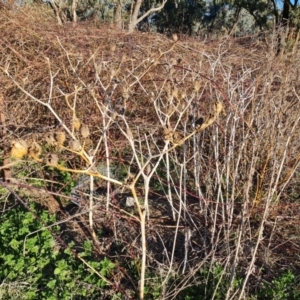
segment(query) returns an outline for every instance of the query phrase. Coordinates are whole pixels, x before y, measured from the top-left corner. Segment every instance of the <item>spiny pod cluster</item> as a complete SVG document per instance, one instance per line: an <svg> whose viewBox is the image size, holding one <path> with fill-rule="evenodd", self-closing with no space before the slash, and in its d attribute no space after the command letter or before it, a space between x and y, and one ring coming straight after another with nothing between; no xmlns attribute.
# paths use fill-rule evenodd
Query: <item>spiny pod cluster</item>
<svg viewBox="0 0 300 300"><path fill-rule="evenodd" d="M76 139L70 139L67 142L67 138L65 132L61 130L54 132L50 133L44 137L42 141L39 143L33 138L25 140L26 139L19 139L11 141L10 156L15 159L22 159L27 157L39 162L44 162L49 165L57 166L59 161L58 155L53 153L49 153L49 148L58 152L62 150L67 150L73 152L77 152L81 151L84 147L85 141L90 135L90 130L88 125L80 123L79 119L75 118L74 117L72 125L74 130L80 131L80 135L84 142L82 143Z"/></svg>
<svg viewBox="0 0 300 300"><path fill-rule="evenodd" d="M195 121L194 128L194 130L190 133L185 136L182 136L182 134L167 127L163 130L164 139L171 142L174 145L181 145L189 138L198 132L202 131L214 123L220 114L221 113L226 114L223 104L219 101L216 101L214 105L213 106L213 112L205 119L201 117Z"/></svg>

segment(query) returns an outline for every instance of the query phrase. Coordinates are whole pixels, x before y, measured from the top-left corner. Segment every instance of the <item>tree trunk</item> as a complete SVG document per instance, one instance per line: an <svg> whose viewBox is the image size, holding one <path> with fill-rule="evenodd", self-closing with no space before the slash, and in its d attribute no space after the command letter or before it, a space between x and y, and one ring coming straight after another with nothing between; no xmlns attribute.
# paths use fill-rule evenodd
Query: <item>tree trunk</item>
<svg viewBox="0 0 300 300"><path fill-rule="evenodd" d="M136 0L133 6L133 10L129 24L128 31L130 33L132 33L134 30L137 24L147 17L152 13L162 10L167 0L163 0L163 1L160 6L153 8L150 9L144 14L140 17L138 18L139 13L141 5L143 1L144 0Z"/></svg>
<svg viewBox="0 0 300 300"><path fill-rule="evenodd" d="M289 0L284 0L283 11L282 10L281 24L278 25L281 25L283 29L286 29L287 25L288 26L290 14L290 4ZM277 42L277 49L276 54L278 57L282 51L282 46L286 39L287 38L282 39L282 33L279 31L277 35L278 35Z"/></svg>
<svg viewBox="0 0 300 300"><path fill-rule="evenodd" d="M116 29L121 30L122 28L122 4L121 0L118 0L118 1L115 7L114 12L114 24Z"/></svg>
<svg viewBox="0 0 300 300"><path fill-rule="evenodd" d="M234 20L231 28L229 32L229 36L232 36L234 33L238 23L240 15L242 8L241 6L238 6L235 11L234 18Z"/></svg>
<svg viewBox="0 0 300 300"><path fill-rule="evenodd" d="M77 23L77 15L76 11L78 0L72 0L72 8L71 6L72 11L73 23Z"/></svg>
<svg viewBox="0 0 300 300"><path fill-rule="evenodd" d="M144 0L136 0L133 9L133 11L129 25L129 26L128 30L130 34L131 33L133 32L135 28L138 23L138 16L142 2Z"/></svg>
<svg viewBox="0 0 300 300"><path fill-rule="evenodd" d="M282 26L286 27L288 24L289 17L290 13L290 5L289 0L284 0L284 2L282 14Z"/></svg>
<svg viewBox="0 0 300 300"><path fill-rule="evenodd" d="M49 1L50 4L53 9L59 25L62 25L63 24L62 20L60 16L60 12L59 3L58 5L54 2L56 1Z"/></svg>

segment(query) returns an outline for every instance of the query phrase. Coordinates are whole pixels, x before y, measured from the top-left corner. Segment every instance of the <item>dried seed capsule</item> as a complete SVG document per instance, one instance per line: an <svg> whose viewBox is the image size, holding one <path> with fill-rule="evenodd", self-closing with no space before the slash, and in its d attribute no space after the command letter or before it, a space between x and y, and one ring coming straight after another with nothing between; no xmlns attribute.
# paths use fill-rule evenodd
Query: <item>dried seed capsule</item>
<svg viewBox="0 0 300 300"><path fill-rule="evenodd" d="M66 139L65 133L62 131L55 133L55 138L57 142L58 147L64 146L63 145Z"/></svg>
<svg viewBox="0 0 300 300"><path fill-rule="evenodd" d="M27 155L28 153L28 146L26 142L27 141L20 139L22 140L13 141L12 144L11 153L11 157L18 159L20 159Z"/></svg>
<svg viewBox="0 0 300 300"><path fill-rule="evenodd" d="M45 139L47 144L51 146L56 146L57 144L57 143L52 133L48 135L45 137Z"/></svg>
<svg viewBox="0 0 300 300"><path fill-rule="evenodd" d="M73 128L78 131L80 128L81 124L79 119L75 116L73 119L72 124Z"/></svg>
<svg viewBox="0 0 300 300"><path fill-rule="evenodd" d="M34 141L30 146L29 149L28 154L29 152L29 156L33 158L38 160L40 155L41 155L42 150L40 145Z"/></svg>
<svg viewBox="0 0 300 300"><path fill-rule="evenodd" d="M218 114L224 111L225 113L225 111L221 102L220 101L216 101L215 105L214 103L214 108L215 114Z"/></svg>
<svg viewBox="0 0 300 300"><path fill-rule="evenodd" d="M54 166L57 166L58 164L58 156L55 154L51 154L50 157L49 163Z"/></svg>
<svg viewBox="0 0 300 300"><path fill-rule="evenodd" d="M87 138L90 134L90 131L88 126L84 124L81 126L81 134L83 138Z"/></svg>
<svg viewBox="0 0 300 300"><path fill-rule="evenodd" d="M75 140L71 140L69 143L70 150L71 149L74 151L80 151L81 149L81 145L79 141Z"/></svg>

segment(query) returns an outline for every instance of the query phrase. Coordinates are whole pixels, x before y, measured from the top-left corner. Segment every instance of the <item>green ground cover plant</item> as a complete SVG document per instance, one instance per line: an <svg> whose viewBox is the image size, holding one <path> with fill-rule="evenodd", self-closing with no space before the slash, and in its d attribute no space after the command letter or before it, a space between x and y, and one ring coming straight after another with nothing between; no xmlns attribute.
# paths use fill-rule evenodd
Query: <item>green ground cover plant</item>
<svg viewBox="0 0 300 300"><path fill-rule="evenodd" d="M290 270L286 272L285 272L279 276L277 278L273 279L271 283L263 283L262 288L258 294L257 300L258 299L274 299L278 300L283 299L295 300L299 298L300 297L299 280Z"/></svg>
<svg viewBox="0 0 300 300"><path fill-rule="evenodd" d="M100 299L107 282L103 282L84 265L74 257L74 253L70 250L75 246L71 243L68 245L70 249L61 249L59 242L54 239L53 232L58 233L60 229L59 226L52 226L52 233L42 226L54 223L56 218L45 210L36 207L33 203L30 207L30 212L18 205L12 208L1 217L1 224L0 228L1 236L1 248L0 252L1 270L0 276L2 283L0 289L0 293L1 299L64 299L81 298ZM82 246L78 254L86 259L105 276L109 276L114 271L114 264L106 258L97 261L93 257L92 244L87 240ZM43 223L41 224L35 217L32 212L38 214Z"/></svg>

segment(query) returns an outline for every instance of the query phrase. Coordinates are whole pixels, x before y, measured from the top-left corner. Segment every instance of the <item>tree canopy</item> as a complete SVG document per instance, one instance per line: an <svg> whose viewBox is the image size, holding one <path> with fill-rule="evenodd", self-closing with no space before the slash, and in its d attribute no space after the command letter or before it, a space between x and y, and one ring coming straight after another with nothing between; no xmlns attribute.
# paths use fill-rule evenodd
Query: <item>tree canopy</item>
<svg viewBox="0 0 300 300"><path fill-rule="evenodd" d="M115 28L128 31L138 30L165 33L179 33L193 35L204 35L206 36L226 33L235 36L241 36L255 33L259 31L270 29L275 27L286 26L292 27L295 31L299 31L300 26L299 9L299 4L298 0L293 1L289 0L177 0L115 0L111 1L103 0L22 0L17 2L18 7L32 5L37 3L50 6L57 19L58 23L62 24L66 22L76 22L93 18L114 24ZM12 4L2 0L2 5Z"/></svg>

